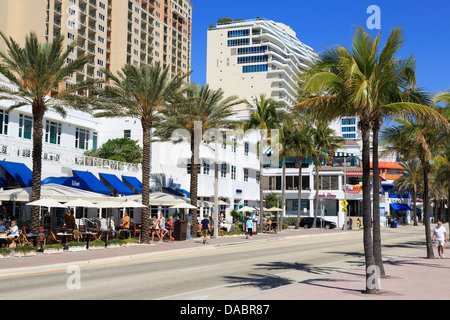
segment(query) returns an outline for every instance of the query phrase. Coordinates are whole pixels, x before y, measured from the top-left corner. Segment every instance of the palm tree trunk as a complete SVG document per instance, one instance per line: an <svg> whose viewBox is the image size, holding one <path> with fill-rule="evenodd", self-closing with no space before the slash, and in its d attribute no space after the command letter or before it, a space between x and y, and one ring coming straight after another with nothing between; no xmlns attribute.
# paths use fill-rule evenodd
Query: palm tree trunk
<svg viewBox="0 0 450 320"><path fill-rule="evenodd" d="M414 222L414 226L417 226L418 225L417 218L417 206L416 201L417 197L417 193L414 187L413 194L413 206L414 214L413 212Z"/></svg>
<svg viewBox="0 0 450 320"><path fill-rule="evenodd" d="M429 191L428 178L428 174L430 170L430 164L427 160L422 160L423 173L424 179L424 185L423 208L423 215L425 230L426 241L427 251L427 259L434 259L434 254L432 244L431 232L430 227L429 202Z"/></svg>
<svg viewBox="0 0 450 320"><path fill-rule="evenodd" d="M370 173L370 124L362 121L360 123L360 127L362 134L362 154L363 176L362 182L363 198L363 238L366 272L366 293L371 294L375 294L380 292L380 289L378 285L379 278L377 274L376 266L373 249L372 233L371 204L371 196Z"/></svg>
<svg viewBox="0 0 450 320"><path fill-rule="evenodd" d="M380 275L382 278L386 277L385 271L382 260L382 254L380 222L380 199L379 192L380 188L379 167L379 159L378 152L380 123L376 122L373 127L373 169L373 235L373 246L375 262L380 270Z"/></svg>
<svg viewBox="0 0 450 320"><path fill-rule="evenodd" d="M195 135L191 137L191 172L190 189L190 193L191 205L195 206L195 209L190 209L192 216L192 224L190 232L192 237L197 237L197 230L198 220L197 216L198 190L198 180L199 158L199 143L196 139Z"/></svg>
<svg viewBox="0 0 450 320"><path fill-rule="evenodd" d="M315 168L315 178L316 182L315 191L315 204L314 217L313 221L312 228L316 228L317 219L317 215L319 206L319 168L319 163L316 163Z"/></svg>
<svg viewBox="0 0 450 320"><path fill-rule="evenodd" d="M33 123L33 145L32 160L33 164L32 177L32 196L31 200L34 201L39 200L41 196L41 186L42 164L43 135L43 119L45 108L42 101L36 101L32 103ZM39 233L40 215L40 208L37 206L33 206L31 209L31 233Z"/></svg>
<svg viewBox="0 0 450 320"><path fill-rule="evenodd" d="M263 145L265 138L265 130L260 130L260 142L259 149L260 169L260 177L259 181L260 193L260 221L258 231L262 233L263 223L263 213L264 203L263 186L263 182L262 184L263 178Z"/></svg>
<svg viewBox="0 0 450 320"><path fill-rule="evenodd" d="M299 169L298 178L299 182L298 187L298 202L297 215L297 219L295 227L295 229L299 229L299 225L301 218L301 200L302 182L302 166L303 158L304 157L300 156L299 165Z"/></svg>
<svg viewBox="0 0 450 320"><path fill-rule="evenodd" d="M282 225L285 213L285 200L286 180L286 157L285 155L281 155L283 156L282 167L282 197L281 202L282 208L281 206L282 212L281 210L280 220L277 227L280 232L282 229Z"/></svg>
<svg viewBox="0 0 450 320"><path fill-rule="evenodd" d="M152 119L142 119L143 137L143 146L142 169L142 204L146 206L142 210L142 214L141 218L142 224L142 242L146 243L150 241L150 175L150 167L152 154L151 153L151 137Z"/></svg>

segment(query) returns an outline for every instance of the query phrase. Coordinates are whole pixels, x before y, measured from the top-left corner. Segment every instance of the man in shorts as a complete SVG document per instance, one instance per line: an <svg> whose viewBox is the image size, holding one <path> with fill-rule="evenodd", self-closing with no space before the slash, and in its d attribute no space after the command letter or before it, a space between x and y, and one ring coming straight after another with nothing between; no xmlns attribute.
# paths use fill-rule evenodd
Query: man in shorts
<svg viewBox="0 0 450 320"><path fill-rule="evenodd" d="M202 221L201 221L203 237L203 244L207 243L207 237L208 233L211 229L210 224L210 222L207 216L206 215Z"/></svg>
<svg viewBox="0 0 450 320"><path fill-rule="evenodd" d="M442 222L438 221L437 225L434 230L433 235L433 237L432 241L436 241L437 246L438 250L438 258L445 258L444 253L444 243L447 243L447 237L446 230L444 226L442 226Z"/></svg>

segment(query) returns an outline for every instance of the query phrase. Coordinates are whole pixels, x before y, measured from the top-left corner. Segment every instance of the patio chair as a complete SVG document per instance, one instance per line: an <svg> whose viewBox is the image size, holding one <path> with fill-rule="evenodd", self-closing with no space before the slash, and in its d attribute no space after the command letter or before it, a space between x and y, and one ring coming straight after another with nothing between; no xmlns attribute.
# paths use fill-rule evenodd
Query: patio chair
<svg viewBox="0 0 450 320"><path fill-rule="evenodd" d="M31 242L29 242L26 236L21 229L20 231L19 229L19 236L15 239L13 241L16 245L17 246L31 245Z"/></svg>
<svg viewBox="0 0 450 320"><path fill-rule="evenodd" d="M83 239L84 241L83 236L79 230L73 230L73 240L76 241L81 241L79 240L83 241Z"/></svg>

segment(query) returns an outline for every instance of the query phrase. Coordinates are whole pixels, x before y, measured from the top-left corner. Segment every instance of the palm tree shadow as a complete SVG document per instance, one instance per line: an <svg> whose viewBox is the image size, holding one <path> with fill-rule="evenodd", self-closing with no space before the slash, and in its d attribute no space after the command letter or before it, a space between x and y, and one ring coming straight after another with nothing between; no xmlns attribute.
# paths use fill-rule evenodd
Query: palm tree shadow
<svg viewBox="0 0 450 320"><path fill-rule="evenodd" d="M294 283L294 281L279 276L273 275L250 274L246 277L232 276L228 276L224 277L225 280L234 284L230 287L239 287L243 286L252 287L256 287L262 290L267 290L277 288L283 286L289 285Z"/></svg>

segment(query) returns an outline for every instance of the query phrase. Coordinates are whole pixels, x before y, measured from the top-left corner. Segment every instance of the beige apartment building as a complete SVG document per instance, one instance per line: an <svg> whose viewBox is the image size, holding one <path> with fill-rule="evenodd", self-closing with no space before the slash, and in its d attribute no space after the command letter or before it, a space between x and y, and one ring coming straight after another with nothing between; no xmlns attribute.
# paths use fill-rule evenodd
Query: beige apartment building
<svg viewBox="0 0 450 320"><path fill-rule="evenodd" d="M67 82L60 84L59 91L64 87L89 78L103 78L102 67L116 72L126 64L140 65L158 62L170 68L170 75L174 75L179 72L188 72L191 68L191 46L192 4L190 0L0 0L0 30L20 43L24 43L25 37L30 31L34 31L42 41L51 41L55 37L63 35L67 45L75 40L81 41L67 59L68 63L84 53L91 56L90 62L81 70L72 75ZM0 49L5 49L4 43L0 40Z"/></svg>

